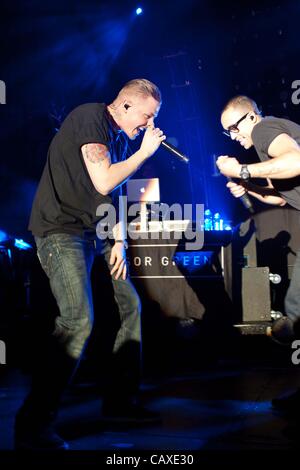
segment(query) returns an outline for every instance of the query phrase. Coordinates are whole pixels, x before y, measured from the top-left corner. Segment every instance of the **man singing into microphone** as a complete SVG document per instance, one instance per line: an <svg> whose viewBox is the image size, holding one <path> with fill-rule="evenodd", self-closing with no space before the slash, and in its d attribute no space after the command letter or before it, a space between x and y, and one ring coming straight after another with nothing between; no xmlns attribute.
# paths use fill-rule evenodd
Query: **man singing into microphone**
<svg viewBox="0 0 300 470"><path fill-rule="evenodd" d="M161 95L157 86L145 79L136 79L127 83L110 105L95 103L82 105L73 110L66 118L51 143L45 168L34 200L29 227L35 238L39 260L49 279L52 292L60 309L54 327L45 340L43 351L37 351L38 361L34 370L32 388L30 393L17 415L15 429L15 440L17 448L50 450L67 449L67 444L51 427L57 412L62 394L77 366L92 329L93 319L93 306L90 273L97 252L103 254L110 271L114 294L119 311L119 327L113 348L113 357L104 389L103 414L110 419L132 420L141 422L155 418L151 412L140 407L135 401L139 380L140 358L140 303L136 291L127 277L125 249L127 244L121 219L113 228L114 240L96 240L97 208L103 204L112 203L119 187L130 177L156 152L165 137L162 131L153 125L161 105ZM139 149L127 159L122 158L126 149L127 138L134 140L142 130L146 130ZM101 294L101 283L96 287Z"/></svg>
<svg viewBox="0 0 300 470"><path fill-rule="evenodd" d="M234 197L240 197L247 193L265 203L274 205L283 206L287 203L300 211L300 126L289 120L273 117L263 117L260 113L256 104L253 100L245 96L236 96L229 101L224 108L221 115L221 121L225 134L237 141L246 149L254 146L261 162L242 166L236 159L226 156L220 156L217 161L217 166L224 176L241 179L240 183L229 181L227 185ZM287 316L274 323L273 328L273 336L280 335L284 332L289 333L291 338L299 332L300 312L300 251L298 251L290 285L285 298L285 312ZM255 185L251 182L251 178L265 178L269 184L265 187ZM274 399L273 404L279 408L286 406L284 402L276 402ZM298 405L300 405L300 391L295 394ZM294 396L291 401L286 402L287 406L293 402Z"/></svg>

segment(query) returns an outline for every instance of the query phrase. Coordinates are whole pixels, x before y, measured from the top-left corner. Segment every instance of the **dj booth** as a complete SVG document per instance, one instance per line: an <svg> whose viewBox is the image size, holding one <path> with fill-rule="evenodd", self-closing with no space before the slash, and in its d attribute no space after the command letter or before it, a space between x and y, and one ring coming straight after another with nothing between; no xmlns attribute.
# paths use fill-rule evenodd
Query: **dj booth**
<svg viewBox="0 0 300 470"><path fill-rule="evenodd" d="M142 298L155 302L159 307L164 315L183 319L188 318L202 319L208 305L214 300L214 296L208 297L211 285L215 291L221 289L222 295L226 297L226 270L224 264L224 249L231 241L232 232L216 232L204 232L204 242L201 249L191 250L186 249L187 240L183 231L182 238L177 239L174 232L170 232L168 239L164 238L162 233L157 233L155 238L145 239L148 234L142 233L139 239L131 241L129 245L129 256L131 277L137 288L142 294Z"/></svg>
<svg viewBox="0 0 300 470"><path fill-rule="evenodd" d="M164 239L160 234L156 234L156 239L150 238L146 241L143 234L139 239L130 241L129 250L130 272L134 283L141 297L146 310L152 305L152 309L158 310L160 316L182 319L204 320L210 318L218 321L225 315L229 323L239 327L243 333L265 333L266 325L284 312L284 299L290 280L297 250L300 249L300 238L299 211L288 207L264 207L236 227L233 232L219 231L204 232L204 243L202 249L186 250L184 236L179 240L175 239L171 231L169 239Z"/></svg>

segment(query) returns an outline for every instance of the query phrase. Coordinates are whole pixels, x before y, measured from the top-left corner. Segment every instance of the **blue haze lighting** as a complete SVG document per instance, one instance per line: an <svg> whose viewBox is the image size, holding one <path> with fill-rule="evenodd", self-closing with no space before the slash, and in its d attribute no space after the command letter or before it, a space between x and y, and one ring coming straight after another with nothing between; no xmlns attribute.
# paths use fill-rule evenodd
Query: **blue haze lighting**
<svg viewBox="0 0 300 470"><path fill-rule="evenodd" d="M8 235L7 233L0 229L0 242L3 242L9 239Z"/></svg>
<svg viewBox="0 0 300 470"><path fill-rule="evenodd" d="M22 240L23 239L15 239L14 244L14 246L18 248L19 249L24 250L28 250L32 248L31 245L30 245Z"/></svg>
<svg viewBox="0 0 300 470"><path fill-rule="evenodd" d="M143 12L142 7L141 9L140 7L136 9L136 15L141 15Z"/></svg>
<svg viewBox="0 0 300 470"><path fill-rule="evenodd" d="M112 445L114 446L112 447L121 448L127 449L125 448L131 448L135 445L132 443L117 443Z"/></svg>

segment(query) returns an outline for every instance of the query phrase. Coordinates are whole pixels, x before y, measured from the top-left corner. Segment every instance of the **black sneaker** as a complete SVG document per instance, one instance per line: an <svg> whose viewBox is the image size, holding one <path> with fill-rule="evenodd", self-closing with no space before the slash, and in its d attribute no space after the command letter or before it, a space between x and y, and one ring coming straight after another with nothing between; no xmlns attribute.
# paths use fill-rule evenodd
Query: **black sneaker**
<svg viewBox="0 0 300 470"><path fill-rule="evenodd" d="M289 395L284 396L279 398L274 398L271 403L272 403L272 407L275 411L288 416L300 416L300 389L299 389Z"/></svg>
<svg viewBox="0 0 300 470"><path fill-rule="evenodd" d="M118 423L134 423L139 424L146 423L157 423L161 422L161 417L159 413L149 410L141 406L142 405L132 403L124 405L116 404L105 404L104 402L102 409L102 415L105 421L113 422Z"/></svg>
<svg viewBox="0 0 300 470"><path fill-rule="evenodd" d="M16 430L15 437L15 450L47 451L64 451L69 449L68 443L63 440L54 430L52 426L48 426L42 429L36 430L27 429Z"/></svg>
<svg viewBox="0 0 300 470"><path fill-rule="evenodd" d="M295 324L288 316L283 316L273 322L272 326L267 327L266 334L274 341L281 345L290 346L293 341L294 341L296 337L295 332Z"/></svg>

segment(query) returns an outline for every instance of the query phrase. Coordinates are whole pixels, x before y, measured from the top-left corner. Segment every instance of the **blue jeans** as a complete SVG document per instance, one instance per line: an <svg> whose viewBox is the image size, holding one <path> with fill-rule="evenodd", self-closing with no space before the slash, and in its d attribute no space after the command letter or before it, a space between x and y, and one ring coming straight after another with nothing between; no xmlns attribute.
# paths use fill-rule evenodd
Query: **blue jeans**
<svg viewBox="0 0 300 470"><path fill-rule="evenodd" d="M43 238L36 237L37 252L41 265L49 279L52 292L59 308L59 314L55 320L54 331L49 332L48 338L38 355L33 374L32 389L19 413L20 419L30 422L34 420L46 422L56 415L61 397L77 366L87 341L91 333L93 324L93 307L92 290L90 276L93 263L96 255L101 253L108 265L111 251L111 244L107 241L103 242L97 241L99 248L95 241L87 240L75 235L59 233L50 235ZM114 293L120 316L119 327L114 342L111 362L106 369L109 375L105 378L108 384L104 388L104 398L112 401L116 399L119 403L134 397L138 390L140 373L140 353L141 339L140 316L140 302L137 294L129 279L115 279L111 277Z"/></svg>
<svg viewBox="0 0 300 470"><path fill-rule="evenodd" d="M63 346L68 355L74 358L79 358L91 333L93 324L93 308L92 291L90 278L91 270L97 252L96 243L92 240L85 240L78 236L67 234L53 234L43 238L36 237L37 253L41 264L49 279L52 292L59 307L60 315L56 318L55 327L53 334ZM124 280L119 278L117 281L112 275L112 283L115 297L119 310L121 325L114 346L114 354L128 342L132 341L140 344L141 340L140 319L140 301L135 289L129 279ZM106 241L101 243L100 250L108 266L112 246Z"/></svg>
<svg viewBox="0 0 300 470"><path fill-rule="evenodd" d="M295 322L300 320L300 251L297 251L297 254L290 283L285 299L285 311L288 317L292 319Z"/></svg>

